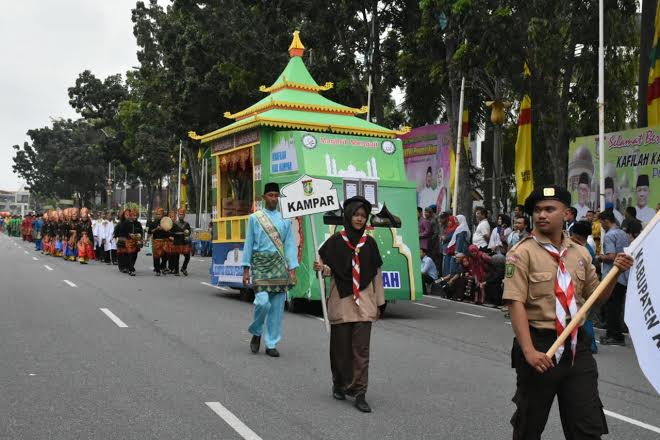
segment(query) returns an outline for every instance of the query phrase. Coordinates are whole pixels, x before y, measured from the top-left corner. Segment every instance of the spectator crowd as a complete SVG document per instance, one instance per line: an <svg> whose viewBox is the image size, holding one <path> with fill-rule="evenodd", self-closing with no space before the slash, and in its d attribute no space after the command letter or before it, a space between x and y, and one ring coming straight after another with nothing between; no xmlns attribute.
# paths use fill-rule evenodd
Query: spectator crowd
<svg viewBox="0 0 660 440"><path fill-rule="evenodd" d="M448 212L436 213L434 207L418 208L418 216L421 268L425 294L438 295L452 300L499 308L508 315L507 309L503 304L503 284L507 252L532 233L532 219L524 213L524 206L516 205L511 216L501 213L494 219L485 207L476 207L472 221L475 227L471 229L464 215L453 215ZM583 217L578 219L576 207L568 207L565 217L565 231L574 243L587 248L592 257L592 263L601 277L605 277L612 268L615 255L628 246L642 231L644 225L637 219L635 207L628 207L621 220L616 217L609 203L603 212L587 211ZM601 344L625 345L623 314L628 278L627 271L619 276L613 293L608 302L592 311L586 325L589 332L594 335L593 326L604 329L606 333L600 340ZM594 336L591 350L597 352L597 347Z"/></svg>

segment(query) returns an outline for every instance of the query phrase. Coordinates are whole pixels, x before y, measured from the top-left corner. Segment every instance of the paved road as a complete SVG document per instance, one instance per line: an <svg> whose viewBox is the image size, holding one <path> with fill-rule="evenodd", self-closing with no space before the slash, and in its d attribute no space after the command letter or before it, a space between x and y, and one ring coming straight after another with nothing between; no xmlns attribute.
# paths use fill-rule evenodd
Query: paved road
<svg viewBox="0 0 660 440"><path fill-rule="evenodd" d="M306 314L286 314L280 359L252 355L248 348L251 306L226 291L207 285L208 260L192 259L190 277L152 277L148 256L138 259L138 277L130 278L103 264L80 265L35 253L30 245L4 236L0 236L0 439L354 439L509 439L514 377L509 358L512 330L498 310L448 302L436 297L426 297L420 304L400 303L389 306L387 319L376 323L372 339L372 358L368 399L375 413L362 415L347 402L336 402L331 398L327 340L316 309ZM632 348L602 347L598 356L601 397L608 412L611 439L660 439L660 400L639 371ZM557 411L554 407L544 439L563 439Z"/></svg>

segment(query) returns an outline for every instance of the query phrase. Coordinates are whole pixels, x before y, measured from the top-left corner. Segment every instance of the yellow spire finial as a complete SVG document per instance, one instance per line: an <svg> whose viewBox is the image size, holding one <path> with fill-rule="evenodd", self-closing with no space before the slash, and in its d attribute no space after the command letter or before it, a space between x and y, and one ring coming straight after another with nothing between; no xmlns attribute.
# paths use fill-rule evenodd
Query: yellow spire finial
<svg viewBox="0 0 660 440"><path fill-rule="evenodd" d="M304 47L300 39L299 35L299 31L294 31L293 35L293 39L289 48L289 53L291 57L293 57L297 56L302 57L305 48Z"/></svg>

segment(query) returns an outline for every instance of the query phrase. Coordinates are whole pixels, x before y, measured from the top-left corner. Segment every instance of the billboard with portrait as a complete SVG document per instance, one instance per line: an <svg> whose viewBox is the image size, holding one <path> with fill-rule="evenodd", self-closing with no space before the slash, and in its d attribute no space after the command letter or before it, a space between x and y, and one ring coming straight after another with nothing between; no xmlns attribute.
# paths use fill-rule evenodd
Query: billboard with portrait
<svg viewBox="0 0 660 440"><path fill-rule="evenodd" d="M660 202L660 127L652 127L609 133L605 134L605 190L606 206L611 203L617 220L622 221L626 207L631 206L636 208L638 219L646 224L653 217ZM588 210L598 211L599 178L598 135L578 137L569 145L568 188L572 195L573 205L578 211L577 220L581 219Z"/></svg>
<svg viewBox="0 0 660 440"><path fill-rule="evenodd" d="M449 150L451 143L450 127L446 124L433 124L415 128L405 135L401 136L403 146L406 175L409 180L415 182L417 187L417 206L424 208L435 205L437 212L448 211L450 207L450 163Z"/></svg>

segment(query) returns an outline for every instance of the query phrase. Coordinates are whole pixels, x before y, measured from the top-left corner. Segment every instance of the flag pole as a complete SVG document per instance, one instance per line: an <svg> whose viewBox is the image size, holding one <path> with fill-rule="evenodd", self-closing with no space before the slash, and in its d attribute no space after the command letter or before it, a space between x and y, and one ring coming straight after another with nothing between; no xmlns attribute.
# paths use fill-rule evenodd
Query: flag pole
<svg viewBox="0 0 660 440"><path fill-rule="evenodd" d="M453 216L457 215L457 211L458 203L457 204L459 173L462 153L461 153L463 132L462 128L463 120L464 94L465 88L465 77L463 76L461 84L460 98L459 103L458 120L456 156L453 199Z"/></svg>
<svg viewBox="0 0 660 440"><path fill-rule="evenodd" d="M610 271L596 288L569 323L564 330L546 353L549 358L553 357L560 346L562 346L574 328L578 326L586 316L593 305L599 298L603 292L611 283L615 281L620 273L620 269L614 265ZM654 227L660 222L660 212L658 212L640 234L624 251L628 255L633 256L640 245L646 238Z"/></svg>
<svg viewBox="0 0 660 440"><path fill-rule="evenodd" d="M599 164L599 210L603 211L605 208L605 179L604 162L605 158L604 143L605 108L604 83L604 11L603 0L599 0L599 41L598 64L598 116L599 134L598 138Z"/></svg>
<svg viewBox="0 0 660 440"><path fill-rule="evenodd" d="M181 167L182 145L182 141L180 141L179 148L178 169L178 180L177 201L177 209L181 207Z"/></svg>

